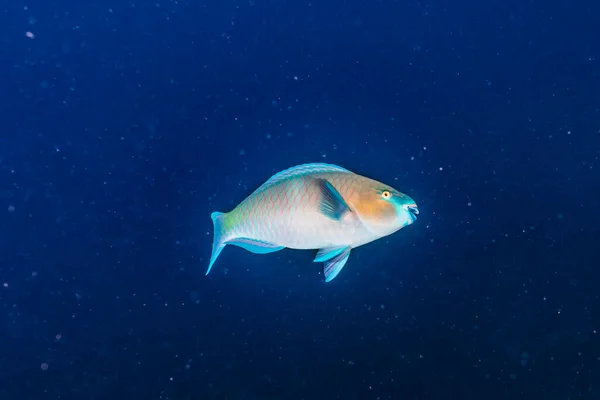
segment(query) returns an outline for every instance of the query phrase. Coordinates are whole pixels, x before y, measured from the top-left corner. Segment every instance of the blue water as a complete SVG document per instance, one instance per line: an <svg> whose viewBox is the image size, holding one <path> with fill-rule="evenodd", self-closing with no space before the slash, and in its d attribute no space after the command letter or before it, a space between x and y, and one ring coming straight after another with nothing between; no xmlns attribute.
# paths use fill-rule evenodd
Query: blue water
<svg viewBox="0 0 600 400"><path fill-rule="evenodd" d="M558 0L361 1L357 0L283 1L16 1L0 3L0 399L142 399L146 400L365 399L600 399L600 96L599 3ZM287 250L260 256L229 245L206 277L212 242L211 212L231 209L273 173L304 162L330 162L385 182L416 199L420 212L418 221L393 235L354 250L338 278L325 284L321 264L313 263L314 252Z"/></svg>

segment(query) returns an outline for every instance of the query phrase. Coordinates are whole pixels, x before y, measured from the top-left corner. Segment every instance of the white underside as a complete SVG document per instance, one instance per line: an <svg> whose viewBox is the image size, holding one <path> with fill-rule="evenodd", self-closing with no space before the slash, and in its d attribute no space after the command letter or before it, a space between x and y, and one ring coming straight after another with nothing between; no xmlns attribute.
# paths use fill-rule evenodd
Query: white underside
<svg viewBox="0 0 600 400"><path fill-rule="evenodd" d="M271 243L276 245L294 249L317 249L347 246L354 248L375 240L381 237L368 230L354 214L348 213L339 221L332 219L317 211L309 212L305 210L301 212L292 212L270 220L266 223L261 223L259 228L250 224L246 227L241 226L236 229L236 236L250 238Z"/></svg>

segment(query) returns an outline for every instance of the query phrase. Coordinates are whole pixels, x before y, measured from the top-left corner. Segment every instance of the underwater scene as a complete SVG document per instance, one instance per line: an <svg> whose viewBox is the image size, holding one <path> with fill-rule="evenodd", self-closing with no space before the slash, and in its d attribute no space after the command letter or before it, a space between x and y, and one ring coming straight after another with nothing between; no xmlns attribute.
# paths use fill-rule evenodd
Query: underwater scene
<svg viewBox="0 0 600 400"><path fill-rule="evenodd" d="M318 0L128 0L5 0L0 7L0 400L582 400L600 400L600 3L590 1L542 0Z"/></svg>

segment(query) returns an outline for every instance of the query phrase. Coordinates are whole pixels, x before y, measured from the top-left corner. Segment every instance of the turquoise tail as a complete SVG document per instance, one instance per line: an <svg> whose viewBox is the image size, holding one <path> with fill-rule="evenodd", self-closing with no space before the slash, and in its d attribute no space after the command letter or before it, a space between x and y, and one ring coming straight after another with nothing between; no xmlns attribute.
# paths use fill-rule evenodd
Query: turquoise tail
<svg viewBox="0 0 600 400"><path fill-rule="evenodd" d="M207 270L205 275L208 275L214 263L225 246L223 222L224 218L224 213L218 212L214 212L210 215L212 220L214 229L213 238L212 252L210 262Z"/></svg>

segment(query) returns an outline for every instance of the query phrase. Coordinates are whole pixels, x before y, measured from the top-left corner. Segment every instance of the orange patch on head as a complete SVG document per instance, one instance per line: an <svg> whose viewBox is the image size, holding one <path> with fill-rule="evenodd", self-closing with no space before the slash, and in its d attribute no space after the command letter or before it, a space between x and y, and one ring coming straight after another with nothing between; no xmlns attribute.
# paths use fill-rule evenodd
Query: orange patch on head
<svg viewBox="0 0 600 400"><path fill-rule="evenodd" d="M375 192L369 193L361 193L359 199L354 203L354 207L360 216L360 218L377 221L383 221L395 218L396 214L395 208L389 201L382 199L381 195Z"/></svg>

